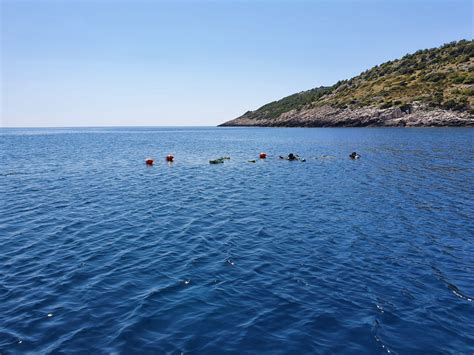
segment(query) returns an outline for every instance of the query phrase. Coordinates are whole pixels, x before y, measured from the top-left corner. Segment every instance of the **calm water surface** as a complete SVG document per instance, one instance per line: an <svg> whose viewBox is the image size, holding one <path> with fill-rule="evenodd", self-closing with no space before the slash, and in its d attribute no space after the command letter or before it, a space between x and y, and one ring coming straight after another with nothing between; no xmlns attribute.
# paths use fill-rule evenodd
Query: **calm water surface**
<svg viewBox="0 0 474 355"><path fill-rule="evenodd" d="M135 128L105 129L0 129L0 353L205 353L440 353L474 353L474 129L361 129ZM306 163L282 161L275 156L296 152L307 159ZM231 159L220 165L210 165L207 160L230 154ZM269 159L251 164L260 151L268 152ZM144 157L155 156L157 163L152 167L145 167ZM351 161L347 155L354 150L361 154L361 160ZM173 153L177 161L169 165L163 160L166 154Z"/></svg>

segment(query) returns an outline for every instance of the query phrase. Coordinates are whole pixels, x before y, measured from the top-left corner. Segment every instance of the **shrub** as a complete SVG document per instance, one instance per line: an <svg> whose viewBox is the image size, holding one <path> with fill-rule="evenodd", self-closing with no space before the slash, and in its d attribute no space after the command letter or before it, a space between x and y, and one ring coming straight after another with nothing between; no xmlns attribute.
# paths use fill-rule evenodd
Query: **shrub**
<svg viewBox="0 0 474 355"><path fill-rule="evenodd" d="M452 83L458 84L462 84L466 78L468 76L461 74L457 74L459 75L454 76L452 80L454 82Z"/></svg>
<svg viewBox="0 0 474 355"><path fill-rule="evenodd" d="M461 92L462 95L469 96L474 96L474 88L468 88L462 91Z"/></svg>
<svg viewBox="0 0 474 355"><path fill-rule="evenodd" d="M469 104L466 98L462 98L458 100L452 99L451 99L443 103L442 107L446 109L451 110L460 111L465 110L469 108Z"/></svg>
<svg viewBox="0 0 474 355"><path fill-rule="evenodd" d="M409 104L404 104L399 106L400 110L405 113L411 113L412 109L412 106Z"/></svg>
<svg viewBox="0 0 474 355"><path fill-rule="evenodd" d="M463 82L465 84L474 84L474 75L472 74L468 74L465 78Z"/></svg>
<svg viewBox="0 0 474 355"><path fill-rule="evenodd" d="M433 72L426 75L425 74L424 80L431 82L438 82L445 79L446 78L446 74L444 73L437 72Z"/></svg>

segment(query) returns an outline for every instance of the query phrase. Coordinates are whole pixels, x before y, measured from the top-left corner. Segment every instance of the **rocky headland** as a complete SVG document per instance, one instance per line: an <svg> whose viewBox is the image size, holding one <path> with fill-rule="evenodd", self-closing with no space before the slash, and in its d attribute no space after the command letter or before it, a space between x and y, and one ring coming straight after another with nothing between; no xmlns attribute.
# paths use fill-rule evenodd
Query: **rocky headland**
<svg viewBox="0 0 474 355"><path fill-rule="evenodd" d="M219 126L309 127L375 127L379 126L398 127L474 127L474 41L462 41L450 43L438 48L422 50L372 68L349 80L341 81L330 87L320 87L292 95L265 105L254 111L249 111L237 118L224 123Z"/></svg>

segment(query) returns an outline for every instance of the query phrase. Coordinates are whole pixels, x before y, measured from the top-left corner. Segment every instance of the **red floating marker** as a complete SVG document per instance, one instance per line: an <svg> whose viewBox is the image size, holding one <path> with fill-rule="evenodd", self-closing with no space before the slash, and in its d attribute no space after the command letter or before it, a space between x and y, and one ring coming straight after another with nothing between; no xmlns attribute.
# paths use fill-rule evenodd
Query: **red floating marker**
<svg viewBox="0 0 474 355"><path fill-rule="evenodd" d="M151 166L153 165L154 161L153 159L149 158L145 159L145 161L146 165Z"/></svg>
<svg viewBox="0 0 474 355"><path fill-rule="evenodd" d="M266 153L262 152L259 154L260 159L266 159L267 155Z"/></svg>
<svg viewBox="0 0 474 355"><path fill-rule="evenodd" d="M168 162L173 162L174 158L174 156L170 154L171 155L167 155L166 160Z"/></svg>

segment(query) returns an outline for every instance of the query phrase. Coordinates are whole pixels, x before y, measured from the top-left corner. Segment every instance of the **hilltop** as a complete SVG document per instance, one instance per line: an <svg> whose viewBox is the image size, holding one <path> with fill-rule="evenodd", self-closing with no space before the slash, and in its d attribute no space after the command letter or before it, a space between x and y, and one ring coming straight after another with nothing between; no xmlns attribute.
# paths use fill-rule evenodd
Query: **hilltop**
<svg viewBox="0 0 474 355"><path fill-rule="evenodd" d="M420 50L412 54L407 54L403 58L389 61L365 71L359 75L348 80L339 81L333 86L316 88L291 95L265 105L254 111L249 112L220 126L277 126L300 127L383 126L474 126L474 41L462 40L449 43L437 48Z"/></svg>

